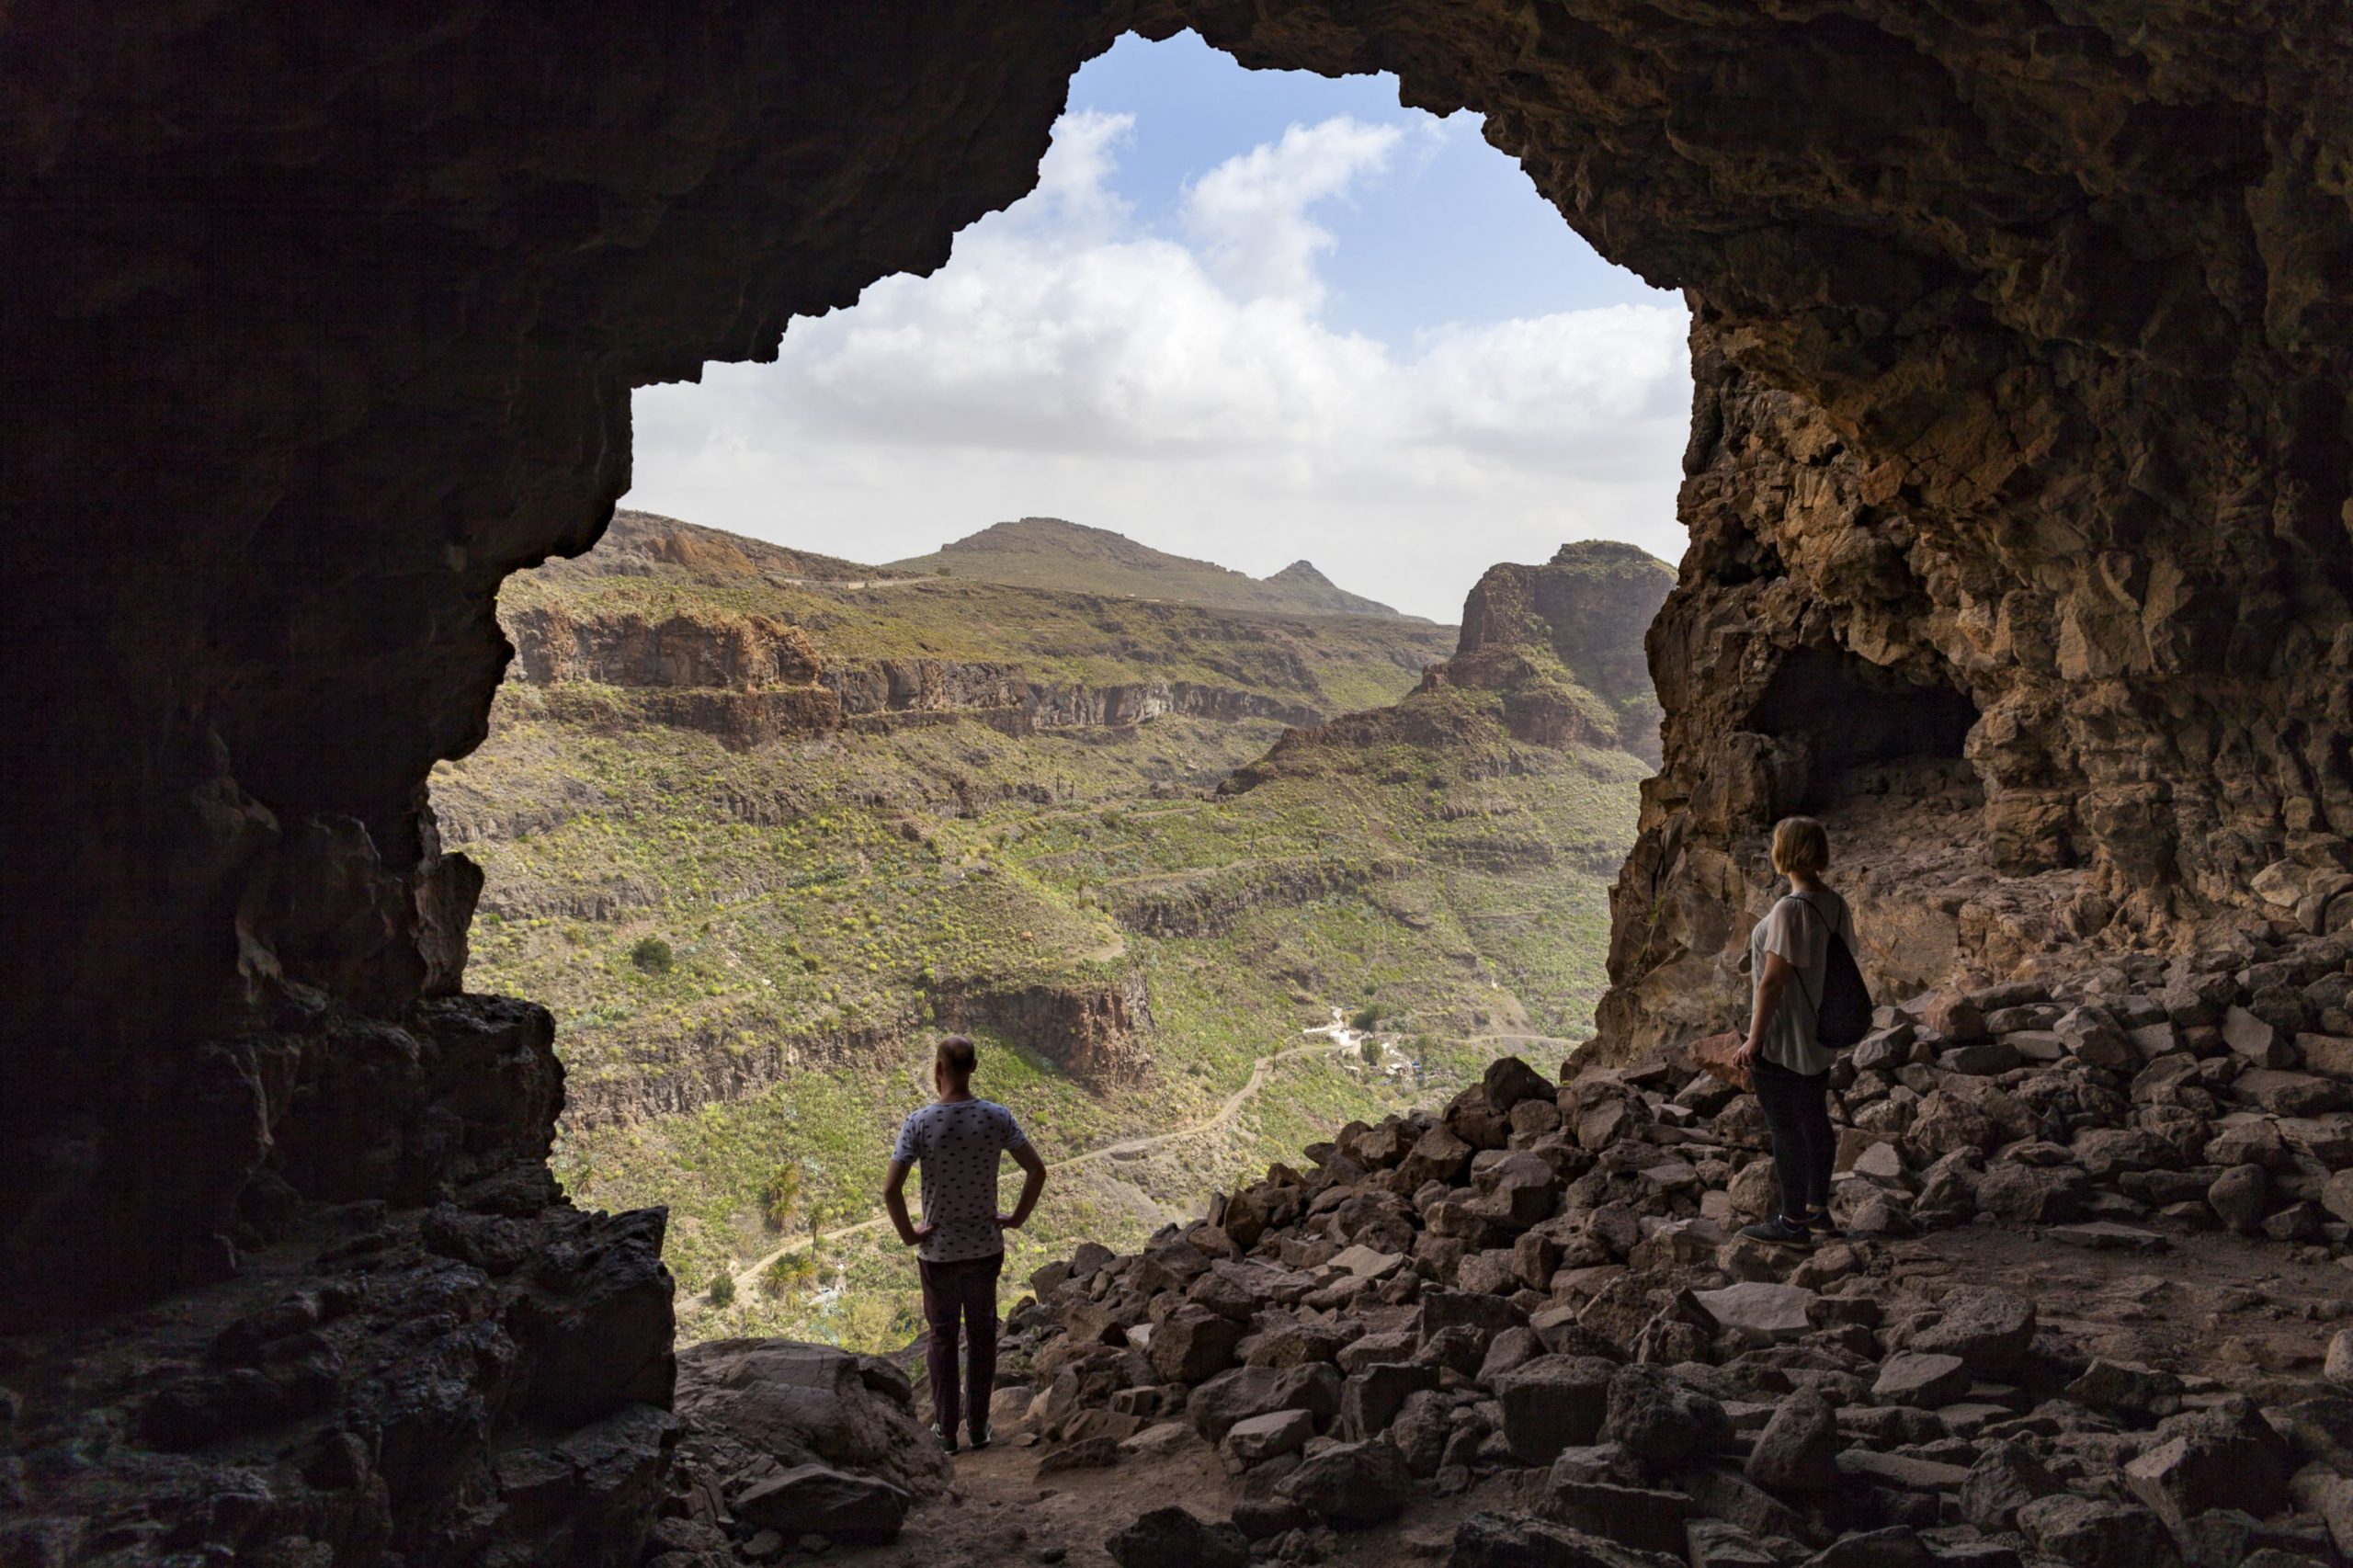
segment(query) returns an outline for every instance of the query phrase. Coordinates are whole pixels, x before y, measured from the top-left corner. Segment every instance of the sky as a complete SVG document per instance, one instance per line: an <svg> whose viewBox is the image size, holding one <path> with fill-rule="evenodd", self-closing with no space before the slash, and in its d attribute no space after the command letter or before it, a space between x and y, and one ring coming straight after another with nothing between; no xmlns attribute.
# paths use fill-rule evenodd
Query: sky
<svg viewBox="0 0 2353 1568"><path fill-rule="evenodd" d="M1596 256L1465 112L1444 119L1398 106L1395 78L1245 71L1188 34L1156 45L1130 36L1078 73L1033 194L961 232L938 273L880 279L850 308L792 322L773 365L707 365L702 380L636 392L634 485L624 505L866 562L904 559L1012 517L1056 516L1262 576L1307 558L1342 586L1441 622L1458 619L1463 595L1490 563L1544 560L1570 539L1616 538L1675 562L1685 543L1673 510L1690 403L1684 305Z"/></svg>

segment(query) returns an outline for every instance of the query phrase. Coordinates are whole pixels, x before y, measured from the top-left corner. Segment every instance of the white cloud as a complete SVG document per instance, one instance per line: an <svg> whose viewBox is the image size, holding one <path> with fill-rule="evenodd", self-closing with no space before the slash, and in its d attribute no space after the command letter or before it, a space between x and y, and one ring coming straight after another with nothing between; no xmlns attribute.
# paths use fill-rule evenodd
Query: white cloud
<svg viewBox="0 0 2353 1568"><path fill-rule="evenodd" d="M1184 225L1202 242L1202 259L1220 282L1243 299L1279 296L1311 308L1320 303L1324 290L1314 269L1317 257L1335 244L1334 236L1306 215L1310 205L1346 195L1361 176L1384 170L1404 132L1395 125L1369 125L1344 115L1312 126L1291 125L1278 142L1264 144L1219 165L1192 187L1185 202Z"/></svg>
<svg viewBox="0 0 2353 1568"><path fill-rule="evenodd" d="M1452 619L1471 581L1497 559L1541 559L1563 538L1630 538L1671 559L1681 550L1671 510L1689 400L1680 305L1611 306L1521 320L1440 325L1399 347L1330 326L1318 264L1335 242L1312 213L1390 170L1408 139L1402 128L1340 118L1298 127L1201 175L1186 194L1174 236L1143 226L1108 184L1134 118L1086 111L1060 122L1035 195L965 232L938 274L879 280L853 309L792 324L774 366L710 366L700 386L649 388L636 394L637 483L631 504L870 561L916 553L1006 516L1060 515L1261 574L1307 556L1345 585L1438 619Z"/></svg>

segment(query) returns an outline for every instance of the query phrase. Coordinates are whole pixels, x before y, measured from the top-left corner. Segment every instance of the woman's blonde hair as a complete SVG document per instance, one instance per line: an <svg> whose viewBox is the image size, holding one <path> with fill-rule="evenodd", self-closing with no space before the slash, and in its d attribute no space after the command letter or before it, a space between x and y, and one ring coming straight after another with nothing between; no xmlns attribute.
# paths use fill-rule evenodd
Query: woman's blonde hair
<svg viewBox="0 0 2353 1568"><path fill-rule="evenodd" d="M1774 829L1770 857L1776 871L1783 875L1802 873L1816 876L1830 865L1830 846L1825 830L1816 819L1796 815L1780 821Z"/></svg>

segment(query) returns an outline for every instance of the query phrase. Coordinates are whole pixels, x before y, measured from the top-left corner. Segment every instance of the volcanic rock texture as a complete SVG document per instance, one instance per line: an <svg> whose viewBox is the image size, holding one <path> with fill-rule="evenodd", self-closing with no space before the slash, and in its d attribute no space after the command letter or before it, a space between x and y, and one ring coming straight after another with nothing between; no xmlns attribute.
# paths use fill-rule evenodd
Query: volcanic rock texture
<svg viewBox="0 0 2353 1568"><path fill-rule="evenodd" d="M84 1318L228 1273L344 1201L387 1203L397 1237L434 1201L492 1214L498 1168L537 1165L545 1021L489 1058L451 1048L466 922L479 878L439 848L423 790L430 765L475 744L507 653L492 611L506 573L591 544L627 481L628 390L772 350L789 317L848 303L869 280L944 261L954 230L1028 189L1073 69L1130 26L1159 35L1188 23L1250 65L1396 72L1412 104L1470 109L1600 250L1694 302L1700 390L1683 508L1695 542L1654 643L1666 760L1619 896L1609 1035L1640 1044L1718 1007L1738 985L1723 959L1760 880L1759 830L1791 804L1854 813L1850 846L1874 831L1915 914L1869 956L1881 973L2016 967L2068 940L2166 941L2207 914L2247 903L2325 928L2348 918L2347 412L2353 61L2335 4L1840 3L951 5L237 8L51 1L0 16L0 254L13 303L0 333L12 709L6 802L0 1304L11 1324ZM506 1339L432 1387L476 1401L445 1469L405 1471L387 1501L392 1540L419 1550L468 1498L474 1535L535 1530L526 1480L491 1485L485 1455L522 1425L606 1420L647 1392L624 1381L589 1410L497 1393L542 1387L518 1295L491 1288L445 1332ZM309 1497L366 1494L385 1450L357 1395L334 1396L360 1459L272 1474L271 1505L214 1510L187 1546L292 1529ZM28 1432L68 1418L88 1382L25 1403ZM375 1538L313 1521L355 1561ZM577 1224L558 1202L516 1222Z"/></svg>

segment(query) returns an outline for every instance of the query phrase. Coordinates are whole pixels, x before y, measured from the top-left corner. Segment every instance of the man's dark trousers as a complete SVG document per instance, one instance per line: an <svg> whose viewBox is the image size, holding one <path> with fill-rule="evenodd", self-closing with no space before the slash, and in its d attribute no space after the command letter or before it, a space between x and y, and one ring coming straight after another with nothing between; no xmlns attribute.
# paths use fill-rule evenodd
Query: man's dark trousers
<svg viewBox="0 0 2353 1568"><path fill-rule="evenodd" d="M996 1358L996 1287L1004 1258L1001 1253L977 1258L947 1262L918 1261L928 1339L926 1363L936 1422L941 1434L952 1439L959 1430L960 1392L964 1393L973 1435L986 1430ZM958 1374L960 1320L967 1341L961 1392Z"/></svg>

